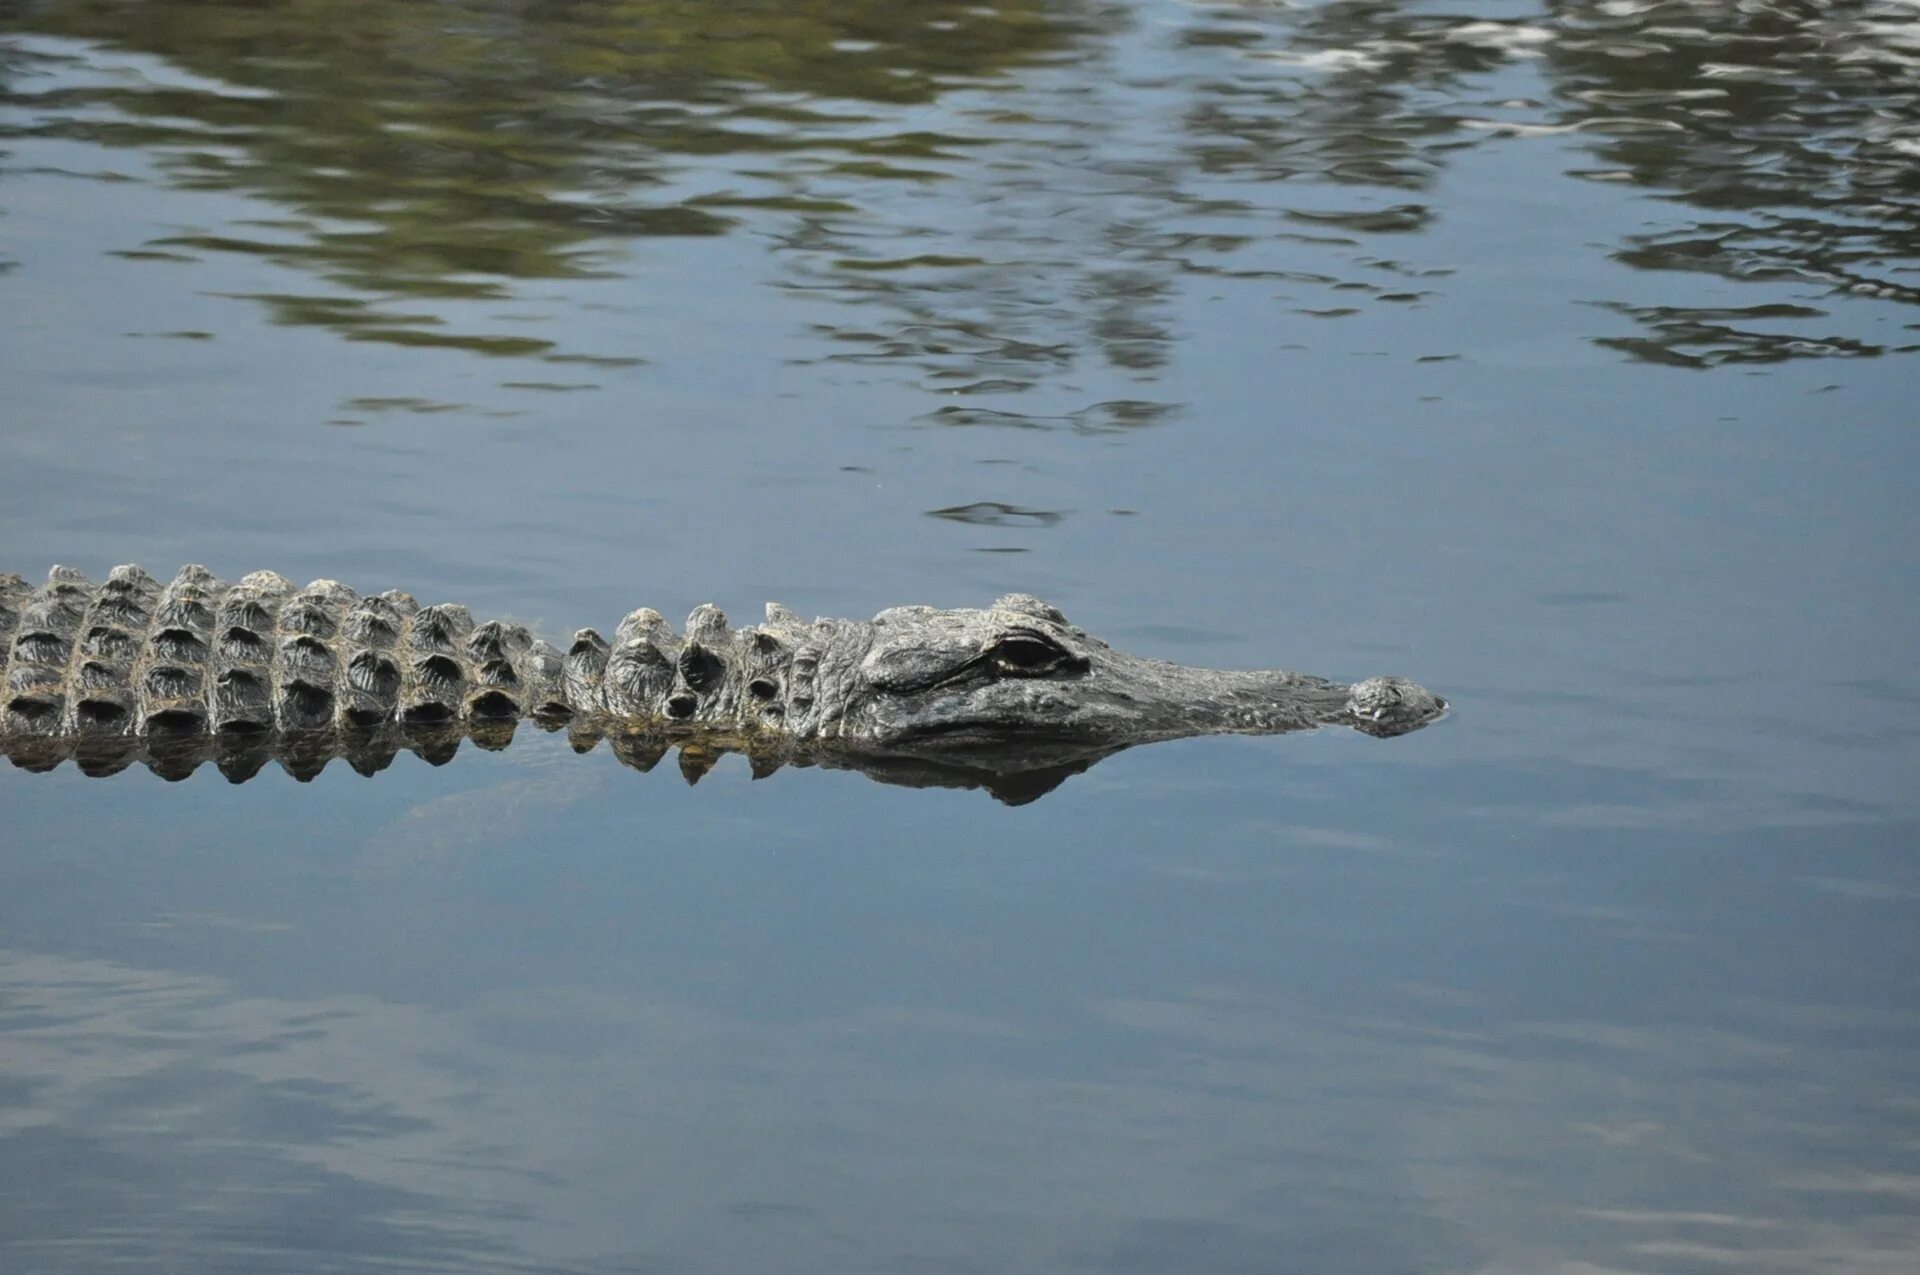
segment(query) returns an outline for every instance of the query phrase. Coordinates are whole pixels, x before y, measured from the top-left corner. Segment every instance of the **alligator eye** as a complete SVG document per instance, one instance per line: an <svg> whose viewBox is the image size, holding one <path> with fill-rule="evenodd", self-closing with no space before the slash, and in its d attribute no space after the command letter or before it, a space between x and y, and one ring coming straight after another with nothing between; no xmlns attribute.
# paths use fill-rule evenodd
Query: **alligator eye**
<svg viewBox="0 0 1920 1275"><path fill-rule="evenodd" d="M1002 638L992 646L989 653L995 665L1004 672L1019 674L1032 674L1050 671L1069 659L1068 653L1053 642L1032 634L1014 634Z"/></svg>

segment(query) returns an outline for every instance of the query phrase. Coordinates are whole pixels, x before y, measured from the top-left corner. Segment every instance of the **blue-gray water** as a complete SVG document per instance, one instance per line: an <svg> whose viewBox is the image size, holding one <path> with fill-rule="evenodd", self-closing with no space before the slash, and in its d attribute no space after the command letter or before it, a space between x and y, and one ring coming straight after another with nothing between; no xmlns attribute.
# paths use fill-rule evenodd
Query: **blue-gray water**
<svg viewBox="0 0 1920 1275"><path fill-rule="evenodd" d="M0 568L208 565L394 587L563 630L647 605L845 615L1035 591L1120 646L1194 663L1418 677L1458 711L1415 736L1197 740L1124 752L1028 806L805 769L753 783L736 757L694 787L526 731L510 750L314 779L0 774L0 1270L274 1271L1857 1273L1920 1269L1920 675L1920 500L1920 11L1899 0L1721 3L675 2L223 5L0 0Z"/></svg>

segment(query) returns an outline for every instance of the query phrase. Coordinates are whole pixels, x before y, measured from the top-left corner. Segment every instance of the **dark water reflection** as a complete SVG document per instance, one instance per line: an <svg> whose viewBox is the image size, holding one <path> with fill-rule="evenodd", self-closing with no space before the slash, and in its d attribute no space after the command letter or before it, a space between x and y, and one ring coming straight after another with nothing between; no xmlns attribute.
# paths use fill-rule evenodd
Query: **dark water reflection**
<svg viewBox="0 0 1920 1275"><path fill-rule="evenodd" d="M1920 176L1920 57L1910 5L1888 2L1801 6L1630 2L1469 16L1422 4L1000 5L489 4L459 10L315 4L269 10L205 4L15 4L6 77L14 138L80 140L135 152L177 188L256 195L281 211L151 234L114 251L156 265L240 253L293 269L319 286L252 295L276 322L326 325L348 339L616 368L650 357L648 349L589 347L574 323L448 304L526 299L532 282L647 277L640 242L750 233L775 254L768 285L855 304L861 317L819 324L834 361L911 369L943 392L1015 393L1093 359L1151 380L1173 345L1168 293L1183 279L1292 281L1329 317L1367 301L1417 305L1445 274L1345 250L1429 227L1432 190L1461 148L1552 135L1579 140L1579 177L1653 189L1693 212L1599 249L1640 268L1796 283L1810 300L1834 293L1911 305ZM1816 304L1676 306L1634 298L1592 298L1637 321L1638 335L1598 337L1630 355L1690 366L1876 354L1915 343L1856 331Z"/></svg>
<svg viewBox="0 0 1920 1275"><path fill-rule="evenodd" d="M604 3L471 5L457 14L415 6L314 5L264 11L211 3L128 8L117 4L27 6L20 27L163 59L114 72L71 45L28 44L14 64L15 102L32 112L23 136L79 139L142 151L168 181L186 189L238 191L271 200L285 215L152 237L122 250L136 259L186 262L211 253L245 253L313 275L326 291L256 295L277 322L324 324L350 339L617 366L645 355L581 351L510 318L495 332L468 331L434 302L512 299L523 282L617 277L623 240L727 234L755 214L778 213L795 228L862 214L852 197L875 183L938 181L966 149L989 140L910 126L900 113L1059 50L1082 24L1027 3L987 11L961 4L829 5ZM854 260L845 269L886 270L920 263Z"/></svg>
<svg viewBox="0 0 1920 1275"><path fill-rule="evenodd" d="M0 2L0 571L190 562L409 589L560 632L629 610L784 600L811 614L1040 592L1119 645L1197 664L1413 675L1455 701L1455 718L1411 737L1195 741L1120 754L1016 807L961 789L599 748L525 731L509 750L296 761L297 776L0 774L0 1269L735 1271L1900 1272L1920 1264L1920 915L1914 364L1920 317L1920 10L1895 0L1349 2L148 4Z"/></svg>

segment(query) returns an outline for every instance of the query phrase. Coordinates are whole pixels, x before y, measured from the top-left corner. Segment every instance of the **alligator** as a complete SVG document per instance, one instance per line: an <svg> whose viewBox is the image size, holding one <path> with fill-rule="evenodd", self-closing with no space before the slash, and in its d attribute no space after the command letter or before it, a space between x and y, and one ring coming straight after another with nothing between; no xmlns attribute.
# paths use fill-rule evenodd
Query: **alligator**
<svg viewBox="0 0 1920 1275"><path fill-rule="evenodd" d="M208 760L237 783L276 760L297 779L310 779L337 756L372 774L406 748L440 764L467 738L482 748L504 747L522 720L567 733L582 752L606 737L623 762L647 770L677 745L683 774L695 780L725 752L745 753L757 777L787 764L848 767L893 784L981 787L1010 804L1031 800L1110 754L1141 743L1205 734L1274 734L1341 724L1378 737L1405 734L1442 716L1447 702L1402 677L1374 677L1349 685L1297 673L1218 671L1135 657L1096 639L1039 598L1013 593L982 609L890 608L865 621L802 618L773 603L760 624L734 629L712 604L695 609L679 634L653 609L631 611L608 638L581 628L563 652L515 622L476 623L465 606L423 605L398 590L365 596L331 579L298 588L281 574L259 571L228 584L194 564L164 585L137 566L118 566L98 585L73 568L55 567L40 587L0 574L0 649L6 652L0 752L26 769L50 769L71 758L88 774L111 774L139 760L163 778L182 779Z"/></svg>

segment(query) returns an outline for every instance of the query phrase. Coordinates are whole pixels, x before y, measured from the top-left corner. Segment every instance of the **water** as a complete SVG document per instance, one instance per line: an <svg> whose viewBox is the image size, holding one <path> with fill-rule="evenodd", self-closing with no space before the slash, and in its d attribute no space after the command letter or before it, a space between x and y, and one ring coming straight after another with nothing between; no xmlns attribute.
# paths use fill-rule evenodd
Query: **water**
<svg viewBox="0 0 1920 1275"><path fill-rule="evenodd" d="M1920 801L1915 801L1916 355L1920 342L1920 13L1909 3L1085 3L228 5L0 2L0 567L207 564L408 589L562 630L646 605L847 614L1032 590L1127 648L1194 663L1412 675L1456 701L1454 717L1414 736L1201 740L1122 753L1027 806L807 769L753 783L737 757L692 786L525 732L510 750L314 779L0 774L0 1265L8 1271L736 1271L1897 1272L1920 1264Z"/></svg>

